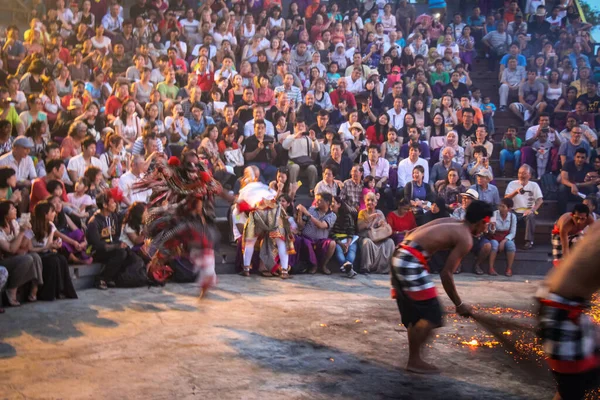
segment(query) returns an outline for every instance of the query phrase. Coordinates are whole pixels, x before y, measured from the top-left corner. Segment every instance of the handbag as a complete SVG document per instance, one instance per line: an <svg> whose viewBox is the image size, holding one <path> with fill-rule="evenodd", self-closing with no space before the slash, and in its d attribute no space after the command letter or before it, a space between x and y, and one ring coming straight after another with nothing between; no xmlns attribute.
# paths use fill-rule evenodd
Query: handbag
<svg viewBox="0 0 600 400"><path fill-rule="evenodd" d="M505 239L512 229L513 220L511 215L510 217L511 218L511 222L508 230L504 231L496 231L493 233L488 235L489 239L494 240L498 242L500 242Z"/></svg>
<svg viewBox="0 0 600 400"><path fill-rule="evenodd" d="M308 137L305 137L306 141L307 149L307 156L302 156L291 159L292 162L298 165L303 168L315 164L315 162L312 158L311 153L311 147L309 143L310 141Z"/></svg>
<svg viewBox="0 0 600 400"><path fill-rule="evenodd" d="M394 233L391 227L386 221L377 227L373 227L369 228L368 232L368 236L371 241L375 242L379 242L384 240L390 237Z"/></svg>

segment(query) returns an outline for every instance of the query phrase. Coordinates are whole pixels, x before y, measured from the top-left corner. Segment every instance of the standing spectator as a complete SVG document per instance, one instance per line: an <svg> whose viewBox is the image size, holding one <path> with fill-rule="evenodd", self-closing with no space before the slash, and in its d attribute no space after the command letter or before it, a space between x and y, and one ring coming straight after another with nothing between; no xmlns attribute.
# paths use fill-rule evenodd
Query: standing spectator
<svg viewBox="0 0 600 400"><path fill-rule="evenodd" d="M569 202L581 203L583 200L581 194L585 195L597 192L596 186L600 183L600 178L596 177L588 177L588 173L593 172L593 168L590 164L586 162L587 158L587 151L583 148L578 148L575 152L574 160L564 163L561 173L561 182L558 193L558 207L561 214L565 214Z"/></svg>
<svg viewBox="0 0 600 400"><path fill-rule="evenodd" d="M298 217L298 226L302 231L302 235L311 241L317 257L318 265L314 265L307 271L311 274L316 273L317 268L321 268L322 272L327 275L332 274L327 265L336 250L336 242L329 238L329 232L334 225L337 218L336 214L330 210L333 197L327 193L320 193L315 198L316 205L307 209L301 204L297 206Z"/></svg>
<svg viewBox="0 0 600 400"><path fill-rule="evenodd" d="M543 203L543 197L541 189L537 183L530 181L532 174L532 169L529 165L525 164L518 169L518 179L510 182L506 187L505 198L513 199L513 206L512 208L516 215L519 223L525 222L525 243L522 249L528 250L533 247L534 241L537 211Z"/></svg>

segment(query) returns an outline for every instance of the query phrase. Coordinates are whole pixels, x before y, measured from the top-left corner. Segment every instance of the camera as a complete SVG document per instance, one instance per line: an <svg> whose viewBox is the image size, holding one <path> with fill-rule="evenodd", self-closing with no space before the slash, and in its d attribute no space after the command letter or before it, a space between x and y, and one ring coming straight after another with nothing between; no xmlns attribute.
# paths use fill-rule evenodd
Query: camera
<svg viewBox="0 0 600 400"><path fill-rule="evenodd" d="M525 194L525 191L522 187L520 190L519 188L519 192L521 195Z"/></svg>
<svg viewBox="0 0 600 400"><path fill-rule="evenodd" d="M545 127L547 128L543 128L542 127L541 132L548 133L549 133L550 129L549 131L549 128Z"/></svg>
<svg viewBox="0 0 600 400"><path fill-rule="evenodd" d="M304 215L302 216L302 220L305 224L306 223L311 219L308 216Z"/></svg>
<svg viewBox="0 0 600 400"><path fill-rule="evenodd" d="M181 118L182 117L184 116L184 112L183 111L179 111L178 114Z"/></svg>

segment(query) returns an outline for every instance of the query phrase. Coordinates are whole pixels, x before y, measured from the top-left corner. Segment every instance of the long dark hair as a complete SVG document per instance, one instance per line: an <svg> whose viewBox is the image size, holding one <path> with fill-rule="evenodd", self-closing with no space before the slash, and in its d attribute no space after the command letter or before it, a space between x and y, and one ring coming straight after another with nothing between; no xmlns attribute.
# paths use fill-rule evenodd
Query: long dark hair
<svg viewBox="0 0 600 400"><path fill-rule="evenodd" d="M0 200L0 227L6 227L7 225L6 219L8 216L11 206L15 207L14 203L12 201L8 200Z"/></svg>
<svg viewBox="0 0 600 400"><path fill-rule="evenodd" d="M8 181L12 176L16 175L16 171L13 168L9 167L0 167L0 189L3 189L9 187Z"/></svg>
<svg viewBox="0 0 600 400"><path fill-rule="evenodd" d="M381 143L385 142L387 139L387 134L389 130L389 122L390 119L388 114L384 112L382 112L378 117L376 121L374 126L375 128L375 136L377 140ZM388 124L384 125L379 124L379 119L380 117L385 115L387 117L388 123Z"/></svg>
<svg viewBox="0 0 600 400"><path fill-rule="evenodd" d="M34 210L32 221L32 230L37 241L41 242L50 234L51 230L50 225L46 219L46 215L52 210L54 210L54 206L50 203L45 200L37 203Z"/></svg>
<svg viewBox="0 0 600 400"><path fill-rule="evenodd" d="M446 135L445 123L445 119L442 113L440 112L436 112L433 117L431 121L431 126L430 137L437 136L445 137ZM437 115L439 115L442 119L442 123L440 126L440 135L436 135L436 129L435 125L434 120Z"/></svg>
<svg viewBox="0 0 600 400"><path fill-rule="evenodd" d="M143 224L143 216L146 206L146 204L142 202L134 202L128 209L123 221L123 225L128 225L138 234L141 232Z"/></svg>

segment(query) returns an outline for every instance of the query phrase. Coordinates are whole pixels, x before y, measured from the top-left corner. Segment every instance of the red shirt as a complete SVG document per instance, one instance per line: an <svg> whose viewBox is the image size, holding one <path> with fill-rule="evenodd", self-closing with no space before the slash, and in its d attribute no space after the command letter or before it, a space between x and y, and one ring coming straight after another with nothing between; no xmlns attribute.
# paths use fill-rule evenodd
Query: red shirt
<svg viewBox="0 0 600 400"><path fill-rule="evenodd" d="M33 181L32 186L30 197L30 212L33 212L36 204L41 201L47 199L51 195L48 191L46 186L48 178L46 175L46 177L38 178ZM66 189L64 183L61 181L63 191L61 199L65 202L69 202Z"/></svg>
<svg viewBox="0 0 600 400"><path fill-rule="evenodd" d="M116 117L120 114L120 110L122 106L122 105L126 99L125 98L122 102L116 95L111 95L107 100L105 104L105 115L112 115Z"/></svg>
<svg viewBox="0 0 600 400"><path fill-rule="evenodd" d="M197 84L203 92L209 92L212 88L214 81L214 74L213 72L203 73L196 72L197 77L198 81Z"/></svg>
<svg viewBox="0 0 600 400"><path fill-rule="evenodd" d="M169 64L175 71L182 70L186 72L187 72L187 66L184 60L177 58L174 66L172 60L169 60Z"/></svg>
<svg viewBox="0 0 600 400"><path fill-rule="evenodd" d="M387 222L392 228L393 232L402 232L407 231L413 229L417 227L416 221L413 212L407 212L404 216L400 217L394 212L390 212L387 216Z"/></svg>
<svg viewBox="0 0 600 400"><path fill-rule="evenodd" d="M338 89L336 89L330 93L330 98L334 107L338 108L338 105L341 99L345 99L347 103L348 107L348 109L356 109L356 101L354 95L350 92L346 91L342 95Z"/></svg>

